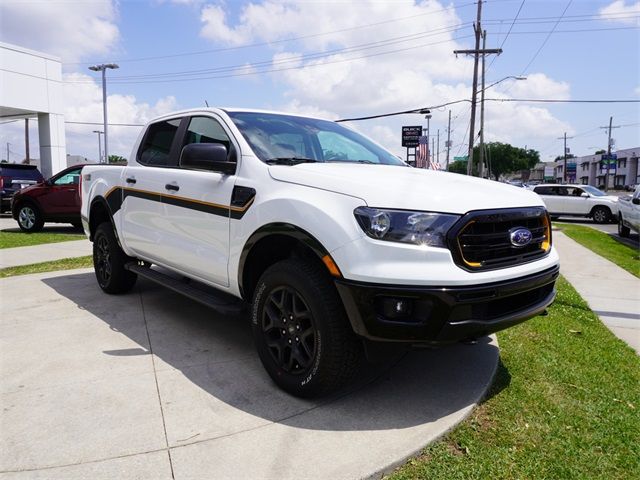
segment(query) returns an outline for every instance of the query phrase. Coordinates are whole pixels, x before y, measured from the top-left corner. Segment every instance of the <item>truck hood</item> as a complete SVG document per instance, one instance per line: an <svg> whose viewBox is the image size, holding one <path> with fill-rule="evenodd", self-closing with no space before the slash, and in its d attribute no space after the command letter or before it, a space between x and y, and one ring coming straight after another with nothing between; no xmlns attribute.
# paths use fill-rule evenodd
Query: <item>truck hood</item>
<svg viewBox="0 0 640 480"><path fill-rule="evenodd" d="M453 173L397 166L342 163L308 163L293 166L273 165L269 167L270 176L276 180L330 191L362 199L368 206L382 208L434 211L446 213L463 214L471 210L512 207L545 206L538 195L525 189L489 180L485 180Z"/></svg>

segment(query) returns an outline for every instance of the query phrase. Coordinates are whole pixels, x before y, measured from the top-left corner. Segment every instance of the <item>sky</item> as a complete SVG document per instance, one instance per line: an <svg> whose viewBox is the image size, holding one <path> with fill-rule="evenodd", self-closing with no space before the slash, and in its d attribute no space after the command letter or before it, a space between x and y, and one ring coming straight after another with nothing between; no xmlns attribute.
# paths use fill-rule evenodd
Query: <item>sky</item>
<svg viewBox="0 0 640 480"><path fill-rule="evenodd" d="M331 119L353 118L457 103L432 109L430 135L440 134L440 162L444 164L447 121L451 109L451 158L467 153L473 59L452 53L455 49L474 49L474 23L478 4L471 1L397 0L119 0L0 0L0 41L56 55L63 63L65 122L102 122L101 78L87 68L95 63L117 63L120 69L108 71L108 104L110 153L128 157L142 127L116 124L142 124L161 114L180 109L205 106L259 108L306 114ZM563 152L562 137L566 131L570 152L580 157L606 148L609 117L613 116L612 136L618 149L640 147L640 17L640 0L487 0L482 5L482 29L487 31L487 48L503 48L503 54L486 58L486 85L497 84L486 89L485 116L485 139L538 150L543 161L550 161ZM427 125L423 114L410 114L348 123L404 159L406 150L400 146L402 125ZM97 159L97 125L66 123L67 153ZM0 157L6 158L5 143L10 142L10 161L24 158L24 123L0 121ZM633 100L637 103L563 103L525 102L519 100ZM31 150L37 152L37 122L31 122Z"/></svg>

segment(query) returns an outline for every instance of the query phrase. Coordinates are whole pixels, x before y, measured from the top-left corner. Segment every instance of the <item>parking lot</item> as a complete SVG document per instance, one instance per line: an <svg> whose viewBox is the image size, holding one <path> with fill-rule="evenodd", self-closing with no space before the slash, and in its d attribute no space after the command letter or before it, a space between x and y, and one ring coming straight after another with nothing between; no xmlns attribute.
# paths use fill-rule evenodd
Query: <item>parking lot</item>
<svg viewBox="0 0 640 480"><path fill-rule="evenodd" d="M487 337L475 345L457 345L442 349L416 351L367 370L352 389L320 401L299 400L282 392L269 380L255 353L246 317L223 317L192 301L142 280L130 295L106 296L97 287L92 270L80 270L23 276L0 280L3 297L2 331L0 335L2 400L0 448L0 470L3 478L302 478L361 478L385 471L439 436L468 414L489 386L499 358L496 344Z"/></svg>

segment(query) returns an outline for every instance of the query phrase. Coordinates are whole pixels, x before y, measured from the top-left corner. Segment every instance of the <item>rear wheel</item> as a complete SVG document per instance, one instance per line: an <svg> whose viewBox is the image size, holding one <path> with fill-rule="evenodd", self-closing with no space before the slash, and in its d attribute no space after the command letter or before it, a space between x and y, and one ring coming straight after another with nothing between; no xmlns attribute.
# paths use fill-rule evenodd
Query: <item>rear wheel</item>
<svg viewBox="0 0 640 480"><path fill-rule="evenodd" d="M257 349L263 365L276 384L285 391L300 397L313 397L327 394L348 383L358 371L362 357L362 345L352 331L339 297L327 273L317 265L308 261L288 259L277 263L267 269L261 277L256 287L252 307L252 327Z"/></svg>
<svg viewBox="0 0 640 480"><path fill-rule="evenodd" d="M619 236L624 237L629 237L630 233L630 228L625 226L624 226L621 213L618 216L618 232Z"/></svg>
<svg viewBox="0 0 640 480"><path fill-rule="evenodd" d="M93 259L95 274L99 285L103 291L112 294L124 293L130 290L134 285L137 279L137 275L125 269L126 263L136 260L124 253L120 247L113 231L113 228L110 222L103 222L98 227L94 236L93 249Z"/></svg>
<svg viewBox="0 0 640 480"><path fill-rule="evenodd" d="M610 210L606 207L598 206L593 209L592 213L592 217L595 223L604 224L608 222L611 216Z"/></svg>
<svg viewBox="0 0 640 480"><path fill-rule="evenodd" d="M44 224L44 220L38 208L28 202L19 207L17 221L20 229L27 233L32 233L40 231Z"/></svg>

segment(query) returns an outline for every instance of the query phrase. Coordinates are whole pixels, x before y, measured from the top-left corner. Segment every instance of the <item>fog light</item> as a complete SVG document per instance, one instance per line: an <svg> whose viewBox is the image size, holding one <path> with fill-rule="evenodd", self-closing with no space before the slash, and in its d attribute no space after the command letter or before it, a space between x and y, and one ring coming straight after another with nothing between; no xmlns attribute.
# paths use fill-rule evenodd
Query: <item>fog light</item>
<svg viewBox="0 0 640 480"><path fill-rule="evenodd" d="M413 309L413 300L407 298L385 297L379 297L378 310L386 320L408 320L412 313Z"/></svg>

